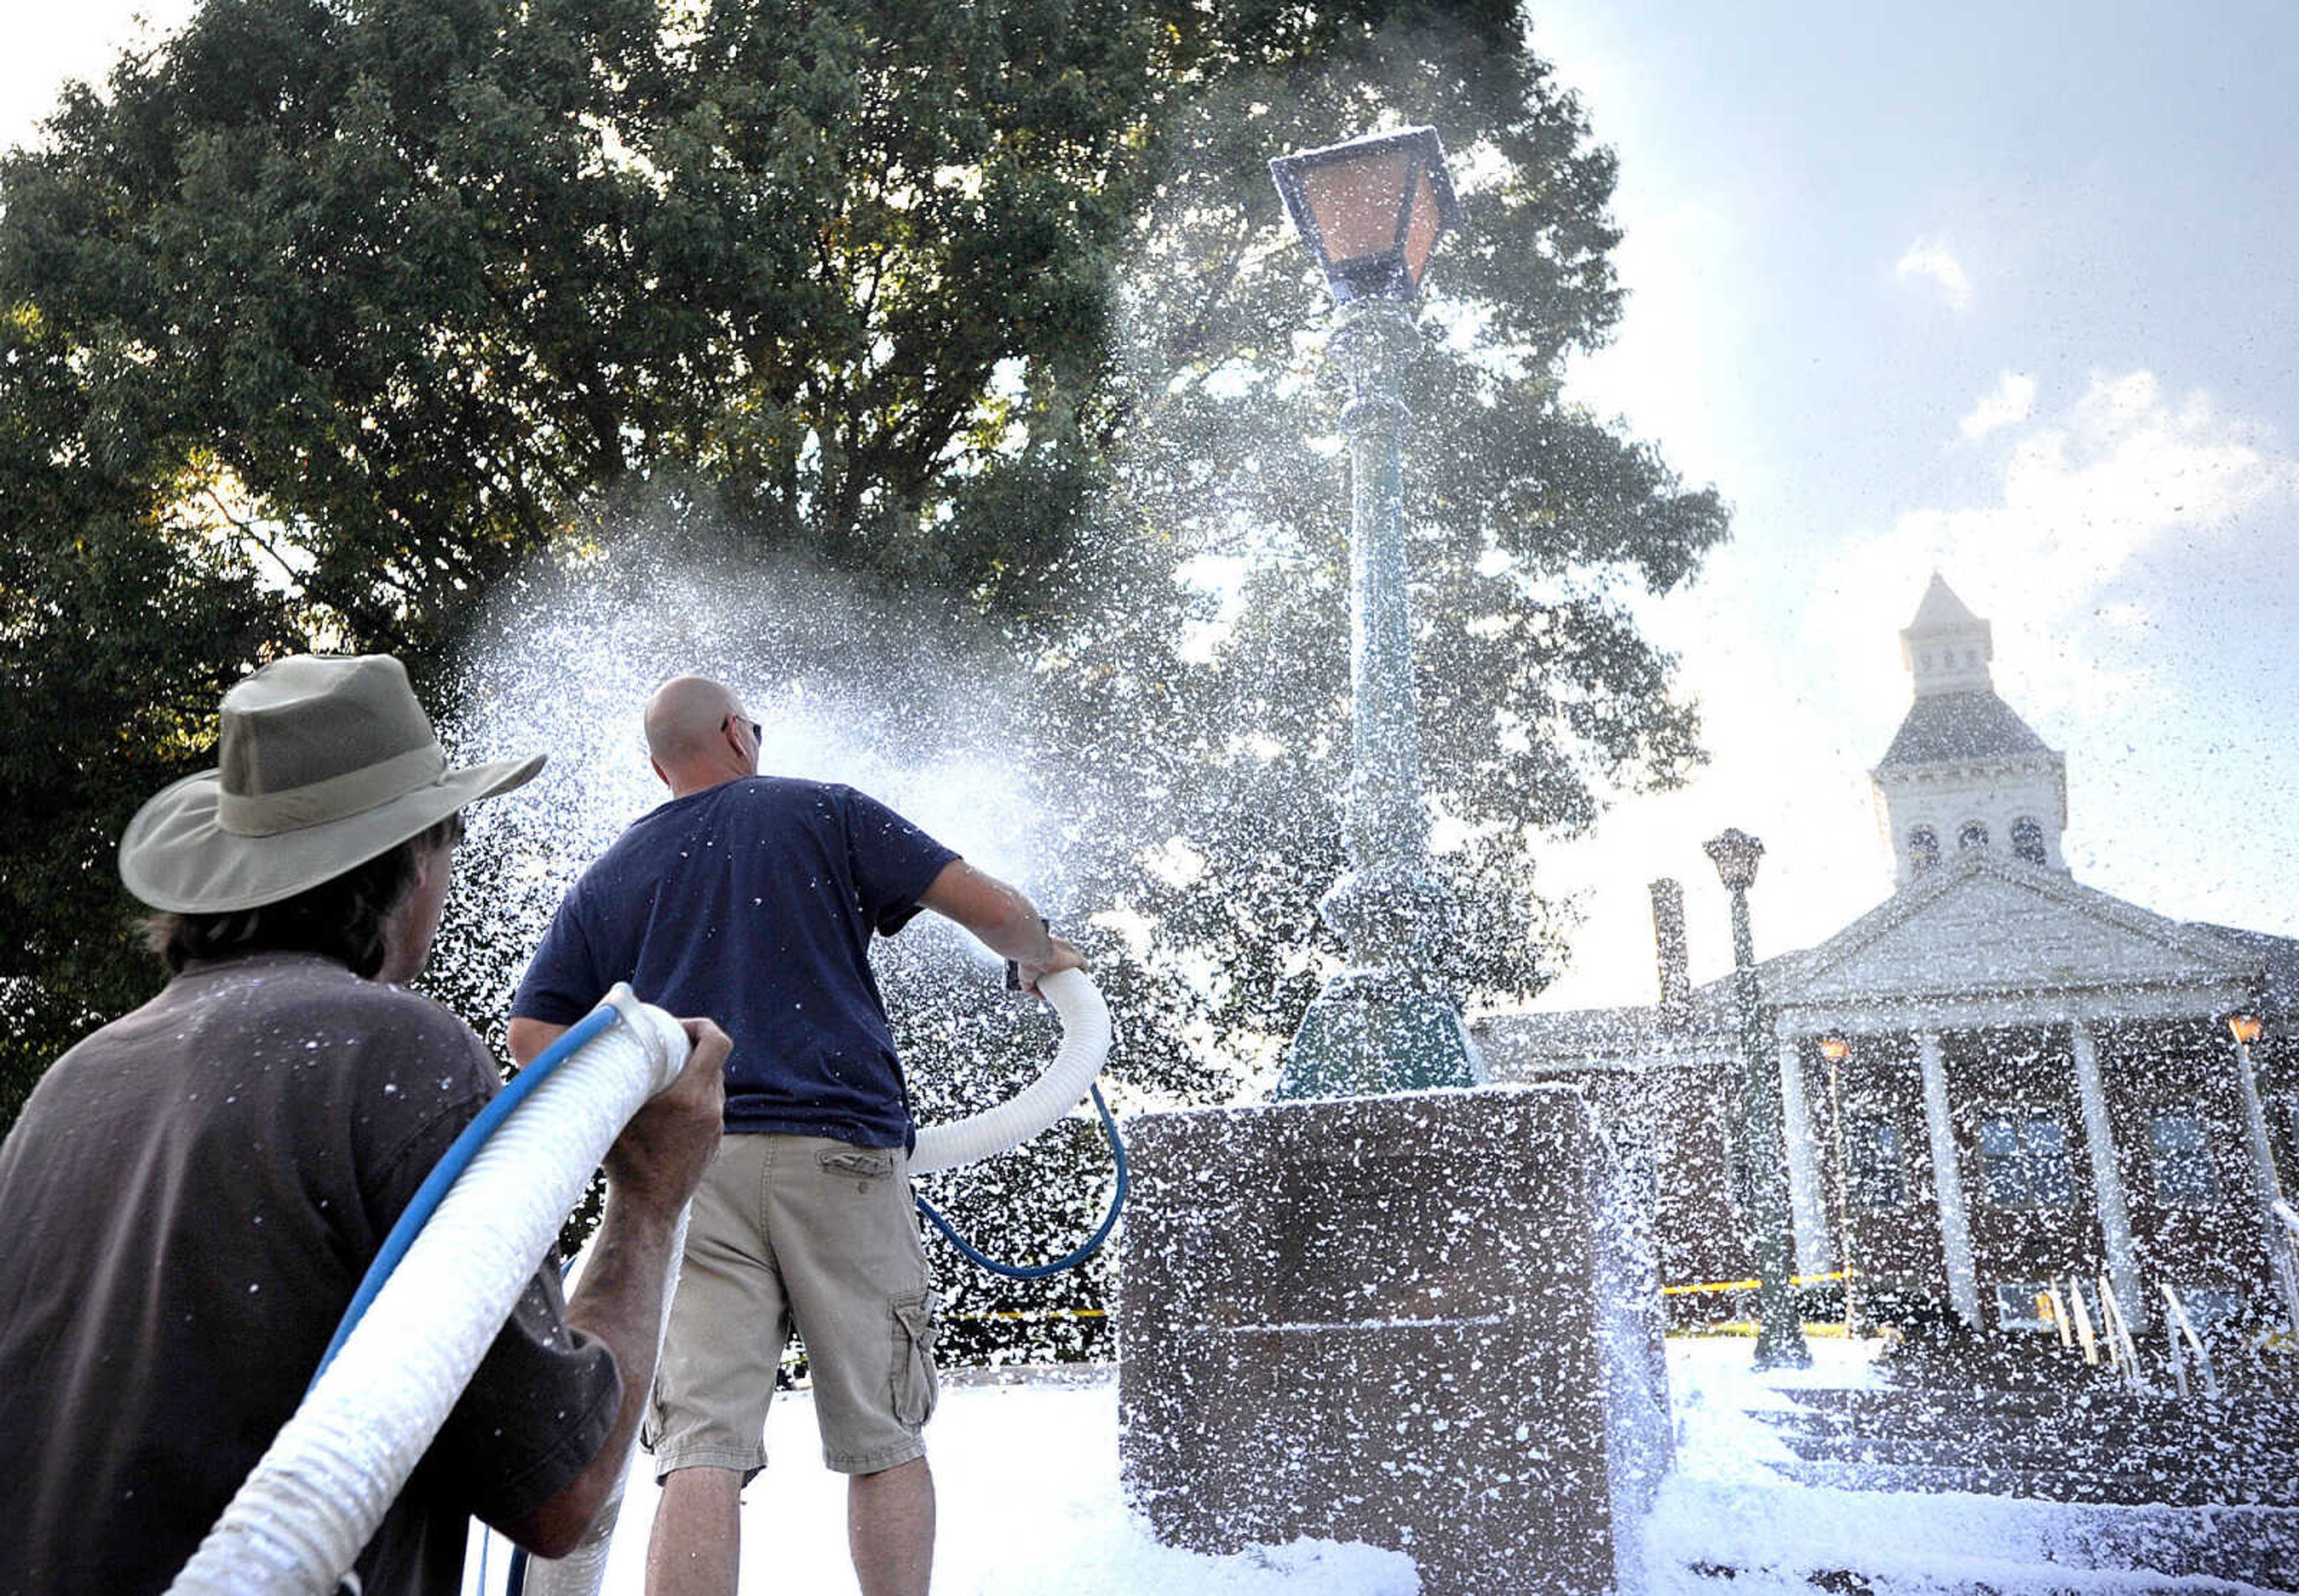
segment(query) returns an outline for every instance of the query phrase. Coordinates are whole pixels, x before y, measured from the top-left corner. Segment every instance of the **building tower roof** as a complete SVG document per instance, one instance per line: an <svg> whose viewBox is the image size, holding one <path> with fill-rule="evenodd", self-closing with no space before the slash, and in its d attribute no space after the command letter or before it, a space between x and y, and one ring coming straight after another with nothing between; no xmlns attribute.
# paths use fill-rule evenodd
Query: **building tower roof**
<svg viewBox="0 0 2299 1596"><path fill-rule="evenodd" d="M1914 699L1879 769L1943 763L1971 759L2050 753L2043 741L1994 691L1989 666L1992 657L1992 627L1966 606L1935 570L1912 621L1900 634L1903 662L1912 674Z"/></svg>
<svg viewBox="0 0 2299 1596"><path fill-rule="evenodd" d="M1947 586L1940 573L1935 569L1907 632L1912 634L1985 627L1986 623L1970 611Z"/></svg>
<svg viewBox="0 0 2299 1596"><path fill-rule="evenodd" d="M2050 752L2039 736L1990 689L1919 696L1911 706L1880 766L1885 769Z"/></svg>
<svg viewBox="0 0 2299 1596"><path fill-rule="evenodd" d="M1992 625L1971 611L1935 569L1910 625L1900 633L1903 662L1912 675L1914 699L1879 769L2051 752L2039 736L1995 693L1989 667L1992 652Z"/></svg>

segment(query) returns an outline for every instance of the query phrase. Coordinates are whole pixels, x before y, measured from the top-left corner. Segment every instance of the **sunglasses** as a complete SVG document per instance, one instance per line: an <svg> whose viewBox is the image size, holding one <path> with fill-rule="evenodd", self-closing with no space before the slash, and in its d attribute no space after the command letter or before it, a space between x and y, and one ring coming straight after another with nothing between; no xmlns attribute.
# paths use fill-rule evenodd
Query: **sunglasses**
<svg viewBox="0 0 2299 1596"><path fill-rule="evenodd" d="M754 745L759 744L762 740L763 727L761 724L753 720L739 719L739 723L746 726L750 729ZM722 722L722 732L730 729L732 726L738 723L738 718L730 714Z"/></svg>

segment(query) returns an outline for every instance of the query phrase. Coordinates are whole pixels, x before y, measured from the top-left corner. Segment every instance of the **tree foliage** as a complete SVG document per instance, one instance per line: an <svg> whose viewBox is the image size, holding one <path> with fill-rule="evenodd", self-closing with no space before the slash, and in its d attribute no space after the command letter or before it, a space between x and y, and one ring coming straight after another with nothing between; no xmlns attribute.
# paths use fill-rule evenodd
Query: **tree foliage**
<svg viewBox="0 0 2299 1596"><path fill-rule="evenodd" d="M1096 452L1075 445L1076 408L1101 359L1098 310L1148 58L1148 28L1125 5L1022 0L993 8L759 4L660 9L651 0L210 1L181 34L66 97L40 146L0 161L0 306L4 306L5 633L12 702L0 911L47 930L0 953L0 975L24 993L9 1022L13 1093L73 1032L150 981L126 938L109 847L154 778L195 768L219 689L266 654L307 646L394 649L436 682L477 599L544 547L599 537L639 485L687 482L734 511L751 547L794 551L884 583L931 586L978 615L1030 612L1075 579L1073 540Z"/></svg>
<svg viewBox="0 0 2299 1596"><path fill-rule="evenodd" d="M1336 817L1346 778L1347 499L1323 290L1283 226L1265 162L1281 151L1424 120L1444 137L1467 214L1439 249L1406 398L1418 418L1407 461L1425 769L1466 927L1451 977L1470 1000L1533 991L1553 930L1532 871L1539 840L1587 826L1606 794L1675 780L1697 756L1694 717L1627 604L1685 580L1726 525L1714 493L1684 491L1653 451L1560 396L1563 362L1603 340L1622 308L1610 265L1612 160L1531 49L1515 4L1048 0L924 6L859 0L209 0L185 31L60 105L43 145L0 160L0 511L9 528L0 622L12 687L0 777L17 828L0 847L0 910L27 929L0 952L13 1090L79 1030L144 990L109 852L129 811L171 774L200 767L220 688L268 653L309 645L396 649L440 689L481 603L534 557L612 548L632 504L666 502L674 526L731 528L738 557L784 556L910 595L1007 652L1042 689L1028 736L1049 767L1068 769L1082 901L1110 910L1102 972L1129 1022L1122 1070L1165 1095L1222 1092L1291 1027L1326 961L1314 899L1342 868Z"/></svg>

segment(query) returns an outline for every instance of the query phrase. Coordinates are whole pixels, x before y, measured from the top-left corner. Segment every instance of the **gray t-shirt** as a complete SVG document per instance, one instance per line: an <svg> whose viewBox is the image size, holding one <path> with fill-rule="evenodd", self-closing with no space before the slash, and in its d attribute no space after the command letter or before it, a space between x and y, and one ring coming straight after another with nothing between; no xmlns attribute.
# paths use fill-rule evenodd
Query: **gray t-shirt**
<svg viewBox="0 0 2299 1596"><path fill-rule="evenodd" d="M470 1029L439 1004L313 956L263 955L187 969L149 1004L94 1034L50 1068L0 1150L0 1596L162 1591L173 1578L298 1402L353 1290L388 1229L438 1157L499 1085L490 1054ZM530 1514L574 1479L602 1444L621 1397L619 1376L605 1345L568 1329L554 1260L545 1260L436 1442L356 1567L367 1595L457 1590L469 1514L502 1525Z"/></svg>

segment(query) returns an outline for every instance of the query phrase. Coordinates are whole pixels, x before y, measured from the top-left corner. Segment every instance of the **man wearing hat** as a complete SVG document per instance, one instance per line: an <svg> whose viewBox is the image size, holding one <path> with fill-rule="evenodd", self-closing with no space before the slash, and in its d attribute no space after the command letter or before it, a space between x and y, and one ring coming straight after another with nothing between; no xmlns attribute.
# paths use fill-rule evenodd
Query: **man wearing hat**
<svg viewBox="0 0 2299 1596"><path fill-rule="evenodd" d="M267 664L224 697L218 769L172 785L143 807L122 840L120 869L129 891L157 910L151 935L173 978L154 1001L86 1038L46 1072L0 1152L0 1428L14 1452L0 1477L0 1596L162 1591L176 1575L296 1406L367 1265L431 1166L499 1086L490 1052L452 1012L399 986L424 964L444 902L461 808L530 780L542 756L450 769L396 660L298 656ZM726 1037L707 1021L691 1021L689 1068L632 1120L608 1155L609 1196L593 1267L569 1302L547 1259L354 1570L366 1595L458 1590L469 1516L476 1514L545 1556L569 1550L610 1495L650 1384L672 1230L718 1140Z"/></svg>

